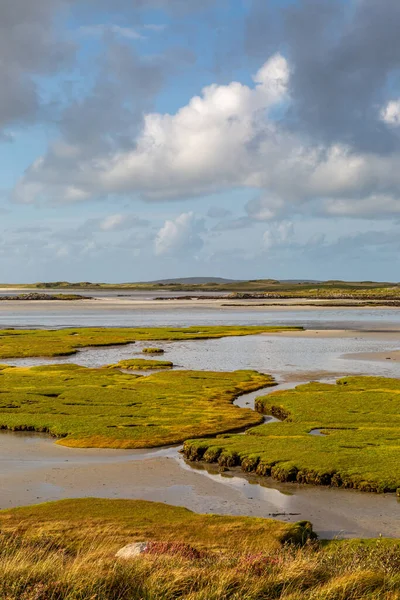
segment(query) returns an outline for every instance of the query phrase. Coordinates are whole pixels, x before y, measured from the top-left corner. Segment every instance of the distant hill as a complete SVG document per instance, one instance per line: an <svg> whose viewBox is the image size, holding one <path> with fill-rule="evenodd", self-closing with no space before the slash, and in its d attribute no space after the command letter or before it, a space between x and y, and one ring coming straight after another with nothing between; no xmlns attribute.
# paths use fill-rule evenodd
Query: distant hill
<svg viewBox="0 0 400 600"><path fill-rule="evenodd" d="M284 284L318 284L322 283L321 280L298 279L297 279L287 279L283 280L279 280L279 283Z"/></svg>
<svg viewBox="0 0 400 600"><path fill-rule="evenodd" d="M215 277L189 277L187 278L177 278L158 280L148 282L144 282L148 284L166 285L177 284L182 285L188 284L192 285L211 284L222 284L237 283L243 280L238 280L230 279Z"/></svg>

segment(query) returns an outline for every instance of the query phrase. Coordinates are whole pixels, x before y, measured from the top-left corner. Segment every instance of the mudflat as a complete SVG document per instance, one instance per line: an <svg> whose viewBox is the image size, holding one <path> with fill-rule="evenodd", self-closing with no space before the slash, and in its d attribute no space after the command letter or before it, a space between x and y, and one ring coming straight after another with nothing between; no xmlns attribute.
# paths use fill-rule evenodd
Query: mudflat
<svg viewBox="0 0 400 600"><path fill-rule="evenodd" d="M350 490L330 489L279 483L260 479L252 475L241 474L236 470L221 474L211 465L208 470L188 465L176 448L153 450L118 450L67 448L55 444L48 436L36 434L3 432L0 436L0 450L2 474L2 485L0 489L0 508L8 508L68 498L88 497L145 499L185 507L200 513L252 516L279 519L290 523L306 519L312 520L316 532L323 538L377 537L381 534L386 537L400 537L400 520L396 518L398 504L394 495L365 494Z"/></svg>

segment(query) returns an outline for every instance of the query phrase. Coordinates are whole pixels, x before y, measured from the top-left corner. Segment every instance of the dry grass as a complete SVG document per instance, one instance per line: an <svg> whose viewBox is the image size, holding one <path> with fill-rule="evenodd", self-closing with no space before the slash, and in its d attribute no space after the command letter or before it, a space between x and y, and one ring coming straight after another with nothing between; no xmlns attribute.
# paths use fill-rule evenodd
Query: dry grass
<svg viewBox="0 0 400 600"><path fill-rule="evenodd" d="M62 502L0 513L2 528L0 550L0 599L5 600L335 600L398 600L400 596L400 542L384 540L319 543L308 539L303 546L285 541L283 533L292 527L286 524L259 519L197 515L183 509L138 501L106 501L88 499ZM115 559L115 550L138 538L142 540L154 540L148 553L130 561ZM258 548L254 541L258 537Z"/></svg>

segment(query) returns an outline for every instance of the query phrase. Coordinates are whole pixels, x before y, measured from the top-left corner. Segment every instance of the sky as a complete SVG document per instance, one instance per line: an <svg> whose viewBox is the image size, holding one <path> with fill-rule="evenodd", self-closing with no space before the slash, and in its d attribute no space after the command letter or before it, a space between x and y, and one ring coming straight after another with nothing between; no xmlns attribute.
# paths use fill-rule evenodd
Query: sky
<svg viewBox="0 0 400 600"><path fill-rule="evenodd" d="M209 276L242 279L328 279L400 281L400 1L394 0L111 0L0 0L0 282L75 281L129 282L176 277Z"/></svg>

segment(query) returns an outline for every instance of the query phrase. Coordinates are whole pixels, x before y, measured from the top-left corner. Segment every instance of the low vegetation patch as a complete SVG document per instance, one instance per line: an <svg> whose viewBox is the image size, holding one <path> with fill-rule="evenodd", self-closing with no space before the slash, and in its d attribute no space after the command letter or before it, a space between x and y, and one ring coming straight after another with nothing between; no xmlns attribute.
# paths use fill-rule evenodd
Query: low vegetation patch
<svg viewBox="0 0 400 600"><path fill-rule="evenodd" d="M293 390L278 391L256 400L257 411L275 416L284 422L265 424L247 431L245 435L231 435L212 440L206 439L186 442L184 448L186 457L192 460L204 460L226 466L241 465L243 470L283 481L342 487L375 492L395 492L400 486L400 380L375 377L350 377L339 380L335 385L312 383L299 386ZM309 432L315 429L321 429L323 436L312 436Z"/></svg>
<svg viewBox="0 0 400 600"><path fill-rule="evenodd" d="M44 431L60 438L59 443L68 446L85 447L134 448L153 447L179 443L191 437L210 435L235 430L260 423L263 417L249 409L242 409L231 404L237 396L275 383L271 377L254 371L218 372L191 371L159 372L145 377L132 374L126 374L117 369L108 367L92 369L70 364L60 364L28 368L0 365L0 428L17 431L21 430Z"/></svg>
<svg viewBox="0 0 400 600"><path fill-rule="evenodd" d="M142 370L149 370L168 369L173 368L173 364L171 361L151 360L136 358L131 359L123 360L114 365L110 365L109 367L112 368L141 371Z"/></svg>
<svg viewBox="0 0 400 600"><path fill-rule="evenodd" d="M144 348L142 351L143 353L148 354L163 354L164 352L165 351L161 348L154 348L150 347L148 348Z"/></svg>
<svg viewBox="0 0 400 600"><path fill-rule="evenodd" d="M0 597L9 600L166 600L174 599L197 600L368 600L400 600L400 542L395 540L315 542L310 524L306 522L291 524L255 518L195 514L183 508L142 501L84 499L64 501L0 512L1 541L0 550ZM148 541L148 551L131 560L116 559L115 554L120 548L135 541Z"/></svg>
<svg viewBox="0 0 400 600"><path fill-rule="evenodd" d="M54 356L66 356L74 354L82 347L121 345L146 340L153 341L160 340L171 341L219 338L231 336L239 336L278 332L284 330L302 330L302 327L239 326L194 326L186 328L80 328L56 330L20 330L8 329L0 330L0 359L27 357Z"/></svg>
<svg viewBox="0 0 400 600"><path fill-rule="evenodd" d="M86 300L92 300L93 298L89 296L84 296L80 294L55 294L37 293L33 292L28 294L8 295L0 296L0 301L63 301Z"/></svg>

